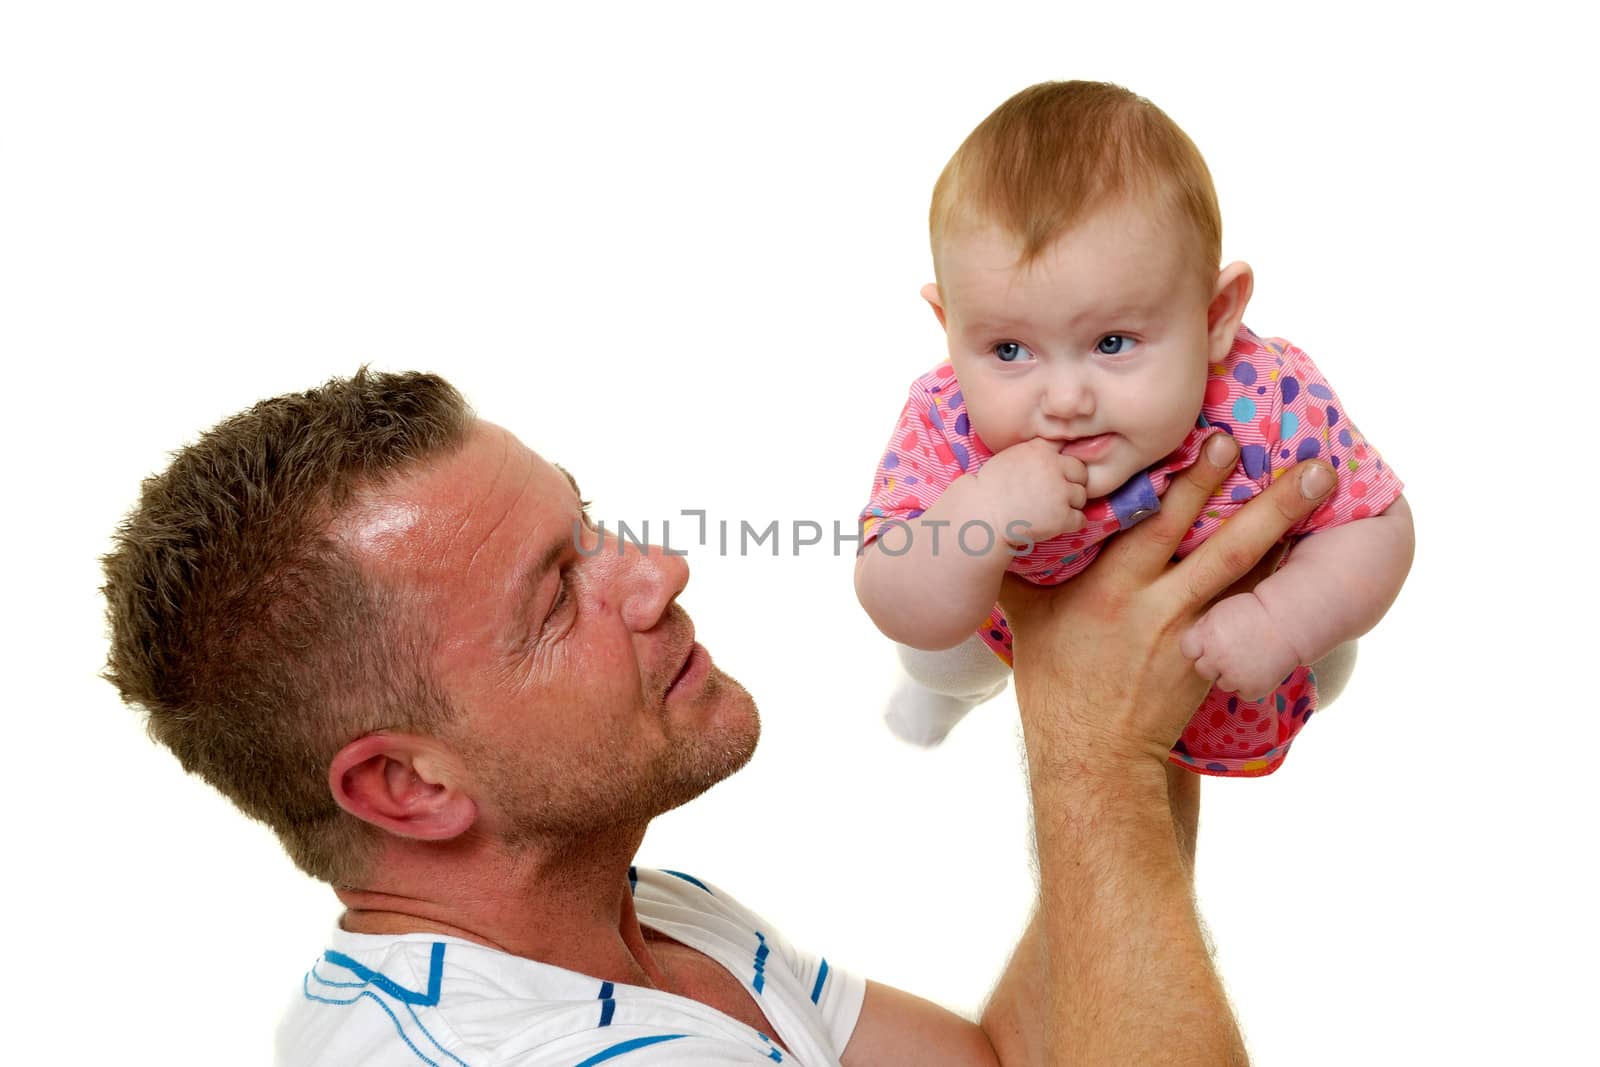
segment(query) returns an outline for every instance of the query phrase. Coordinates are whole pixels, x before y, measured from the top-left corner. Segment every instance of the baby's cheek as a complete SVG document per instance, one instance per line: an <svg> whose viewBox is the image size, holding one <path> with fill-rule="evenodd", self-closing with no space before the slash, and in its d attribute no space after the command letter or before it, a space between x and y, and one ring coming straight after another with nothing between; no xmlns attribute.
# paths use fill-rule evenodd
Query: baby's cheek
<svg viewBox="0 0 1600 1067"><path fill-rule="evenodd" d="M1182 445L1191 431L1195 429L1201 409L1198 405L1192 408L1183 406L1170 410L1155 431L1159 436L1160 454L1148 461L1151 462L1170 454Z"/></svg>
<svg viewBox="0 0 1600 1067"><path fill-rule="evenodd" d="M1017 413L1009 408L1000 399L983 397L976 398L968 397L966 413L970 434L980 438L991 452L997 452L1028 439L1027 427L1019 426Z"/></svg>
<svg viewBox="0 0 1600 1067"><path fill-rule="evenodd" d="M1106 463L1089 465L1086 491L1089 498L1094 499L1108 496L1126 482L1134 474L1143 467L1126 462L1116 464Z"/></svg>

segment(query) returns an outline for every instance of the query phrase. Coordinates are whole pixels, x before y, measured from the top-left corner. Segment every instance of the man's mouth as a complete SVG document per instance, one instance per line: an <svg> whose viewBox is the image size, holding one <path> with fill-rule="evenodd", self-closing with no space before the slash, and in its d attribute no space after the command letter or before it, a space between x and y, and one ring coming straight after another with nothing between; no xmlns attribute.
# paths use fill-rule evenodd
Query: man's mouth
<svg viewBox="0 0 1600 1067"><path fill-rule="evenodd" d="M709 658L704 648L694 638L694 632L691 624L688 634L689 642L679 666L668 686L663 699L671 700L678 692L689 690L702 674Z"/></svg>

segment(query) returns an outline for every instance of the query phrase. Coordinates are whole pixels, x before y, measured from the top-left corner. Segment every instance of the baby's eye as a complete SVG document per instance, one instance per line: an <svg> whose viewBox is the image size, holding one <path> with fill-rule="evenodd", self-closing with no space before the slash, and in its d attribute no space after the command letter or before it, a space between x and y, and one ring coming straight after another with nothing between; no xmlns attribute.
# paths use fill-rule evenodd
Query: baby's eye
<svg viewBox="0 0 1600 1067"><path fill-rule="evenodd" d="M1032 358L1032 353L1024 346L1015 342L1002 342L995 345L993 350L998 359L1003 362L1016 362Z"/></svg>
<svg viewBox="0 0 1600 1067"><path fill-rule="evenodd" d="M1111 334L1101 338L1097 344L1097 352L1106 355L1116 355L1125 354L1138 343L1132 339L1123 335Z"/></svg>

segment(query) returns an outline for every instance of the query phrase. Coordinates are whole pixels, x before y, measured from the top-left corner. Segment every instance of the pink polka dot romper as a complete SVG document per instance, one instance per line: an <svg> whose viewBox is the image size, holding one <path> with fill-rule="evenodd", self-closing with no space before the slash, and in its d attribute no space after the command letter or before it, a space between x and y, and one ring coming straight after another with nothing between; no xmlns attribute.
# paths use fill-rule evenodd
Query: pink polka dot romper
<svg viewBox="0 0 1600 1067"><path fill-rule="evenodd" d="M1085 529L1041 542L1013 561L1008 569L1039 585L1059 584L1088 567L1105 539L1155 512L1172 475L1194 462L1205 439L1218 432L1231 432L1242 449L1239 465L1220 487L1179 547L1180 558L1206 539L1244 503L1301 460L1322 457L1339 472L1338 486L1326 502L1290 532L1297 537L1383 512L1401 495L1402 483L1353 424L1329 384L1304 352L1279 338L1262 339L1243 327L1224 360L1210 368L1202 410L1192 431L1178 450L1106 497L1088 502ZM958 382L948 360L912 382L909 398L877 468L869 505L861 512L864 548L882 536L887 551L895 522L910 524L961 475L979 469L993 454L972 431ZM1169 759L1200 773L1251 778L1271 773L1281 765L1292 741L1317 708L1315 678L1308 666L1297 667L1273 693L1253 703L1213 688L1188 724ZM998 604L978 632L1002 661L1011 664L1011 631ZM963 544L981 547L984 538L975 535ZM957 531L944 530L943 537L953 542Z"/></svg>

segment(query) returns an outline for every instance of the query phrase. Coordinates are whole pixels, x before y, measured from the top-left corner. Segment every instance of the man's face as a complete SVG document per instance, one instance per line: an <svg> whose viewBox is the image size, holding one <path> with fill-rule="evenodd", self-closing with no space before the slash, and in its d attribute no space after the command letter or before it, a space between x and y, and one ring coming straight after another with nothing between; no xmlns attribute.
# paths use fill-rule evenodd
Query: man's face
<svg viewBox="0 0 1600 1067"><path fill-rule="evenodd" d="M1099 210L1054 242L1035 262L1019 268L1020 243L993 224L967 223L944 238L940 248L940 294L951 357L974 431L994 453L1037 436L1054 440L1087 464L1089 497L1103 497L1180 445L1201 410L1207 370L1207 308L1212 293L1198 278L1179 233L1129 203Z"/></svg>
<svg viewBox="0 0 1600 1067"><path fill-rule="evenodd" d="M760 734L755 706L746 691L712 664L676 599L689 578L684 559L600 538L588 525L572 480L499 427L479 422L462 450L368 495L341 527L361 562L398 594L437 637L433 655L434 678L460 714L440 734L466 761L484 830L514 842L563 839L643 822L690 799L746 763Z"/></svg>

